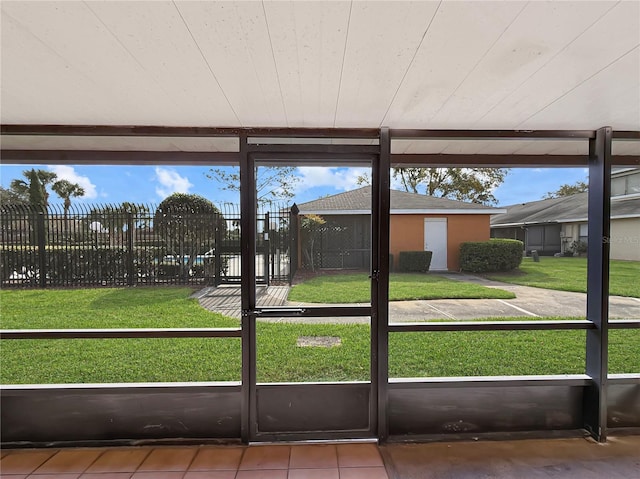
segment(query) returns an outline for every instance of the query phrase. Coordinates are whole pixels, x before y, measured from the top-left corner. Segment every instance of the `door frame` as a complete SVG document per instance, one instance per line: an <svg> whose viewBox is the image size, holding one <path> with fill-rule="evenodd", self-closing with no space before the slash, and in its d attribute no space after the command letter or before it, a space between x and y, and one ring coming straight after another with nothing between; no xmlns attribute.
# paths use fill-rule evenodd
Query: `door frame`
<svg viewBox="0 0 640 479"><path fill-rule="evenodd" d="M444 271L448 270L448 217L438 217L436 218L424 218L423 227L423 240L424 250L427 251L427 223L444 223L445 227L444 232L445 232L444 253L444 261L445 267L442 269L433 267L433 258L432 259L430 269L433 270ZM435 250L433 253L433 257L436 257Z"/></svg>
<svg viewBox="0 0 640 479"><path fill-rule="evenodd" d="M344 153L344 147L338 152L332 150L331 145L315 145L311 153L291 151L283 144L283 152L277 152L273 144L264 145L250 144L246 135L240 137L241 228L242 368L242 410L241 435L244 442L284 440L378 439L387 434L386 393L388 382L388 340L389 206L389 184L390 142L388 128L381 133L380 146L353 145L353 152ZM255 259L257 220L256 167L259 162L271 165L315 164L319 166L366 164L371 166L372 182L371 224L372 232L371 259L371 306L351 306L288 308L257 307L256 298ZM257 317L291 317L370 316L370 381L330 383L293 383L261 384L257 383L257 342L256 325ZM261 428L265 417L278 416L261 413L260 405L277 411L288 397L292 399L287 410L288 430L278 431L276 426ZM344 399L339 406L305 411L305 406L314 407L314 398L320 398L331 404L332 396ZM361 412L364 399L369 407L365 426ZM347 423L344 428L334 427L338 418L343 418ZM334 425L328 429L313 429L318 423ZM298 428L291 417L296 411L300 420ZM320 419L314 423L305 418L311 413Z"/></svg>

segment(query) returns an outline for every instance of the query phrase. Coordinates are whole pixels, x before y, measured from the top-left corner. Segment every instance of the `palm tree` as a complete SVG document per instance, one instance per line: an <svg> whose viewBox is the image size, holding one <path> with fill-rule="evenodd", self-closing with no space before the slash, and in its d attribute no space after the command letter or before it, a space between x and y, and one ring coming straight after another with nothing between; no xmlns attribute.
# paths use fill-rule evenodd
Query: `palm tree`
<svg viewBox="0 0 640 479"><path fill-rule="evenodd" d="M10 187L13 191L19 195L28 197L30 206L46 209L48 205L48 193L46 189L47 185L54 182L57 177L55 173L40 169L38 170L33 169L23 171L23 175L27 180L17 179L12 180Z"/></svg>
<svg viewBox="0 0 640 479"><path fill-rule="evenodd" d="M68 211L71 205L71 197L81 197L85 195L85 190L79 185L63 179L58 181L53 184L52 189L60 198L64 200L64 216L65 222L67 219Z"/></svg>
<svg viewBox="0 0 640 479"><path fill-rule="evenodd" d="M33 231L30 236L32 245L37 245L42 237L46 242L46 224L42 227L37 227L37 225L35 213L43 214L47 214L48 198L47 185L53 182L58 177L55 173L44 170L31 169L22 171L25 180L19 179L12 180L10 184L10 189L20 197L28 199L28 203L32 210L28 217L29 228Z"/></svg>

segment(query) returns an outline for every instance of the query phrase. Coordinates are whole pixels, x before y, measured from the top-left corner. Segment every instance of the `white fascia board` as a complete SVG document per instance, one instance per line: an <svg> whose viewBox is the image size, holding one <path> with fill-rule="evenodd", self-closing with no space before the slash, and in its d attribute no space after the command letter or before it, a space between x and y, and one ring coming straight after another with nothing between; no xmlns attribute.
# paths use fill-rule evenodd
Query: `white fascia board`
<svg viewBox="0 0 640 479"><path fill-rule="evenodd" d="M527 222L522 222L506 224L499 224L491 225L491 227L515 227L538 226L542 226L559 224L561 221L554 220L553 221L549 221Z"/></svg>
<svg viewBox="0 0 640 479"><path fill-rule="evenodd" d="M416 210L414 209L394 209L390 210L390 214L478 214L489 215L506 213L508 211L504 209L432 209Z"/></svg>
<svg viewBox="0 0 640 479"><path fill-rule="evenodd" d="M507 224L493 224L489 226L492 228L501 228L516 227L520 227L525 226L525 223L509 223Z"/></svg>
<svg viewBox="0 0 640 479"><path fill-rule="evenodd" d="M611 201L619 201L631 199L636 198L640 198L640 193L633 193L629 194L613 196L611 197Z"/></svg>
<svg viewBox="0 0 640 479"><path fill-rule="evenodd" d="M415 209L392 209L389 214L397 214L401 215L416 214L422 215L429 214L470 214L474 215L483 214L497 214L506 213L507 209L475 209L471 210L461 209L427 209L421 210ZM305 210L298 213L302 215L308 215L312 214L317 215L325 215L329 216L334 215L367 215L371 214L371 210Z"/></svg>
<svg viewBox="0 0 640 479"><path fill-rule="evenodd" d="M299 213L301 215L359 215L370 215L372 211L368 210L300 210Z"/></svg>
<svg viewBox="0 0 640 479"><path fill-rule="evenodd" d="M640 218L640 212L638 213L623 215L615 215L610 217L611 220L616 219L625 219ZM589 218L583 217L585 218L570 219L558 220L558 223L566 223L587 222Z"/></svg>
<svg viewBox="0 0 640 479"><path fill-rule="evenodd" d="M633 167L622 167L616 171L612 171L611 173L611 177L614 178L621 176L625 176L630 172L637 170L639 168Z"/></svg>
<svg viewBox="0 0 640 479"><path fill-rule="evenodd" d="M490 225L490 228L504 228L513 227L536 226L554 224L581 223L588 222L588 218L584 217L585 218L580 218L564 219L555 221L551 221L534 223L525 223L521 222L517 223L499 224L494 224ZM624 215L617 215L609 217L611 220L618 219L625 219L640 218L640 213L636 214Z"/></svg>
<svg viewBox="0 0 640 479"><path fill-rule="evenodd" d="M558 220L558 223L565 224L569 223L588 222L588 218L584 217L585 218L580 218L568 219Z"/></svg>

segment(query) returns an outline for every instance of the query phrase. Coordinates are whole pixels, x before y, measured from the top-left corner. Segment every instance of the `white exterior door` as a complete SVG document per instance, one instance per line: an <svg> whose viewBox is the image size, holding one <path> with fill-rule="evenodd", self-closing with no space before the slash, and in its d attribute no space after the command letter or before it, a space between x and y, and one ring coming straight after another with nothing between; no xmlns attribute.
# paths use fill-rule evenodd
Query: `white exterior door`
<svg viewBox="0 0 640 479"><path fill-rule="evenodd" d="M431 263L430 270L447 270L447 218L425 218L424 227L424 250L433 252Z"/></svg>

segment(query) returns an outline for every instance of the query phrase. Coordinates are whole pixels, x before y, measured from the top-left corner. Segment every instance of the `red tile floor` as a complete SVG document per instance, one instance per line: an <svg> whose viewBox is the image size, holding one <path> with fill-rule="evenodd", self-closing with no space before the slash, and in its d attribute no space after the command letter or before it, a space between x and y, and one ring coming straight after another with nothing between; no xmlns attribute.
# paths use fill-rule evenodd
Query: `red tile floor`
<svg viewBox="0 0 640 479"><path fill-rule="evenodd" d="M323 444L319 445L272 445L244 447L240 446L184 446L101 448L82 448L53 450L41 449L3 451L0 463L0 477L4 479L207 479L389 479L378 448L375 444Z"/></svg>

